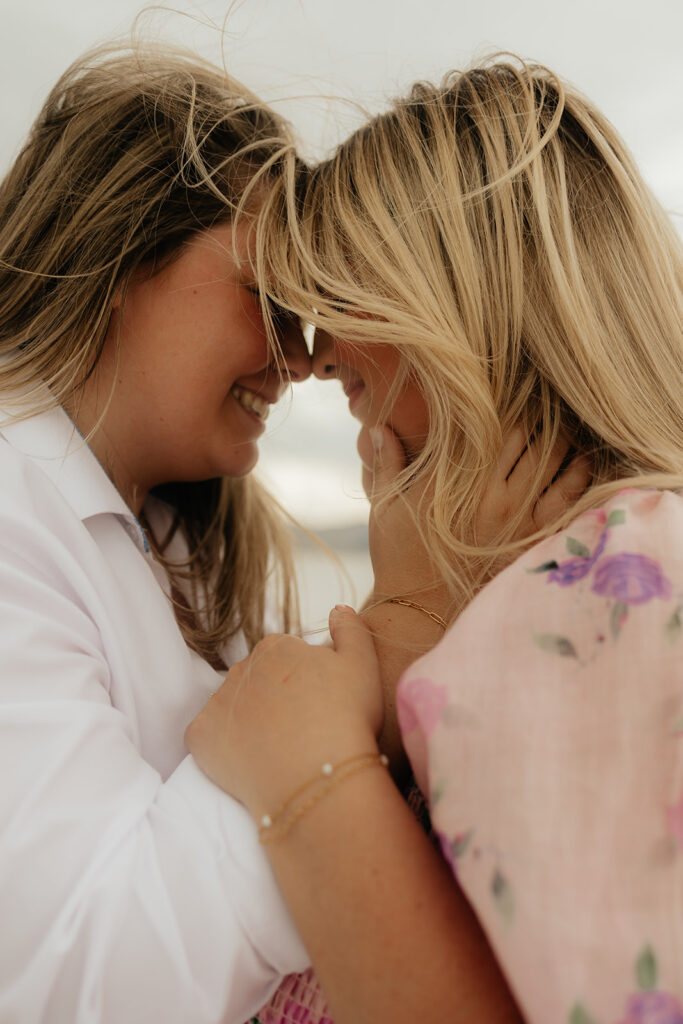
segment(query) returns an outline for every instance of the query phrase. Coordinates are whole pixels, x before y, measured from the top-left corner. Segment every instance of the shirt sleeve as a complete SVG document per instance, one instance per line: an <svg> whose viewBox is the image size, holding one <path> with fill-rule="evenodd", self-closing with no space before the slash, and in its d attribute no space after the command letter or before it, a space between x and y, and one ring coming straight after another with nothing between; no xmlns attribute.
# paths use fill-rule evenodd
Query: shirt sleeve
<svg viewBox="0 0 683 1024"><path fill-rule="evenodd" d="M0 536L0 905L0 1021L116 1024L209 1024L241 1024L269 998L283 974L306 969L308 960L257 839L256 830L246 810L209 782L188 756L166 781L140 756L131 724L109 701L109 670L83 599L59 573L59 563L69 556L35 530L31 560Z"/></svg>
<svg viewBox="0 0 683 1024"><path fill-rule="evenodd" d="M406 746L430 807L443 853L485 928L527 1021L534 1024L556 1021L571 1024L641 1024L653 1020L683 1022L683 690L681 620L683 616L683 499L673 492L624 492L523 556L485 588L437 647L408 670L399 687L399 716Z"/></svg>

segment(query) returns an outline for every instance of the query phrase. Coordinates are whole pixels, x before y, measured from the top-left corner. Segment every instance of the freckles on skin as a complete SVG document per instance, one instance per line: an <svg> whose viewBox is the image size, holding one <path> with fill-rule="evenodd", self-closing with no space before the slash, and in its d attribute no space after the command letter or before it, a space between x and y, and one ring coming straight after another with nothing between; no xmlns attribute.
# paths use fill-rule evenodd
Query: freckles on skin
<svg viewBox="0 0 683 1024"><path fill-rule="evenodd" d="M115 305L101 356L70 410L82 434L92 433L90 444L136 513L148 490L160 483L246 475L255 465L268 407L278 400L284 387L267 341L258 293L250 276L245 271L249 234L238 230L237 243L244 259L234 259L232 225L223 224L200 232L179 248L174 259L152 274L141 272L129 284L123 305ZM303 379L306 375L306 356L294 348L291 357Z"/></svg>

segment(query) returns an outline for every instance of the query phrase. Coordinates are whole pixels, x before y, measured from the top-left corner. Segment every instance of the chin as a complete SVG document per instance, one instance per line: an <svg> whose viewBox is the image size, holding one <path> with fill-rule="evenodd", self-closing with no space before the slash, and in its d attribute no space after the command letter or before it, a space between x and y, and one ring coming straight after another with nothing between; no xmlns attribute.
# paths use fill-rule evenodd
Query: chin
<svg viewBox="0 0 683 1024"><path fill-rule="evenodd" d="M208 458L201 461L197 460L189 471L186 466L186 471L173 479L189 482L198 482L227 477L237 479L245 477L254 469L258 462L259 454L257 445L246 445L237 452L231 451L228 456Z"/></svg>
<svg viewBox="0 0 683 1024"><path fill-rule="evenodd" d="M246 452L242 453L240 458L233 459L222 467L220 471L220 475L238 479L249 475L256 466L259 458L259 452L258 447L254 444L252 452Z"/></svg>

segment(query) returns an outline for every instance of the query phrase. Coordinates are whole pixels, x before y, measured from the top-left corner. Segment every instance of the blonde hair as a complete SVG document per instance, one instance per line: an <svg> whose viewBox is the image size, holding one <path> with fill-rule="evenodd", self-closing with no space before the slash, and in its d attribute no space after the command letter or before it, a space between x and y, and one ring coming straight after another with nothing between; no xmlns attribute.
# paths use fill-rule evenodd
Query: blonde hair
<svg viewBox="0 0 683 1024"><path fill-rule="evenodd" d="M681 243L663 211L646 188L621 140L606 119L547 69L500 56L478 68L448 75L439 87L419 82L405 99L354 133L330 159L308 173L288 167L262 213L270 229L263 234L263 267L280 303L349 344L397 346L401 368L385 406L388 411L407 376L419 384L429 409L429 433L423 450L396 483L394 497L410 478L422 477L426 489L417 517L440 576L449 583L456 607L480 587L505 552L520 551L510 540L539 493L536 487L490 548L477 547L474 519L505 432L520 419L541 448L536 483L544 476L555 440L561 433L592 459L593 477L589 491L564 519L546 528L548 533L625 485L676 487L683 485L683 432L681 314Z"/></svg>
<svg viewBox="0 0 683 1024"><path fill-rule="evenodd" d="M227 73L178 50L99 48L73 63L52 90L12 168L0 185L0 394L4 403L21 393L22 415L33 414L49 404L66 404L92 371L101 353L116 296L124 297L131 278L143 263L156 269L175 256L194 233L243 214L254 191L266 190L280 173L283 156L293 148L284 123ZM167 565L174 577L189 580L204 609L201 623L183 607L177 616L190 645L209 658L240 628L252 644L263 635L267 577L274 572L279 581L283 629L289 629L298 620L288 536L276 504L254 479L223 479L158 488L177 513L174 528L184 530L190 553L184 565ZM161 562L168 537L155 539Z"/></svg>

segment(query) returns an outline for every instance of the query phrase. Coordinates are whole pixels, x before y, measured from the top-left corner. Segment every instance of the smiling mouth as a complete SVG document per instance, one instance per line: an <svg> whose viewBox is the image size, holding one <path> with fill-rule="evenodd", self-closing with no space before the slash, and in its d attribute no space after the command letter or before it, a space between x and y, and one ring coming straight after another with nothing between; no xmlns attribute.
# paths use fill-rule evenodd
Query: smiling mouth
<svg viewBox="0 0 683 1024"><path fill-rule="evenodd" d="M344 391L349 403L349 410L352 414L356 405L357 405L365 386L362 380L358 379L345 386L344 387Z"/></svg>
<svg viewBox="0 0 683 1024"><path fill-rule="evenodd" d="M251 391L243 388L235 384L231 389L230 394L245 410L256 416L260 420L264 422L268 417L270 409L270 404L267 400Z"/></svg>

